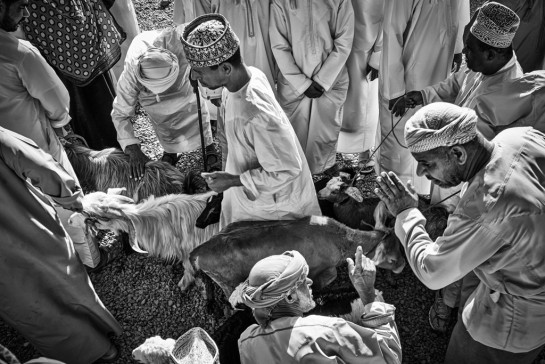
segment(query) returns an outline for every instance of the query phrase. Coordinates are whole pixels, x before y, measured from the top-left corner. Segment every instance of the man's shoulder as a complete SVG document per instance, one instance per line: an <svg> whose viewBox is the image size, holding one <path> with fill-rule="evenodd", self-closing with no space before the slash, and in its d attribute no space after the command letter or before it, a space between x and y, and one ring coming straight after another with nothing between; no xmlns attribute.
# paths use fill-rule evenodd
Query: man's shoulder
<svg viewBox="0 0 545 364"><path fill-rule="evenodd" d="M43 58L37 49L28 41L14 38L16 39L11 39L2 41L1 45L2 49L2 58L11 63L18 65L28 56L39 58Z"/></svg>

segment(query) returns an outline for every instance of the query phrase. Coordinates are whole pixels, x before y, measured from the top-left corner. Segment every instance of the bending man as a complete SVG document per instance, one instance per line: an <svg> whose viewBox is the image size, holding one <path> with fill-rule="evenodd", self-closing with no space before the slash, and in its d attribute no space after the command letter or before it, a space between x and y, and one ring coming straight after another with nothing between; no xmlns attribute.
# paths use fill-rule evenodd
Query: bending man
<svg viewBox="0 0 545 364"><path fill-rule="evenodd" d="M408 121L405 131L405 141L418 164L417 172L442 187L450 187L464 182L460 202L449 218L444 235L432 242L425 229L425 219L417 207L417 199L411 185L405 186L394 173L383 173L377 178L380 188L375 191L396 218L395 232L405 249L409 263L419 279L431 289L440 289L463 277L459 317L449 342L445 363L531 363L545 345L545 246L542 241L545 231L545 220L543 213L545 198L542 182L545 178L545 135L531 127L509 129L488 142L477 130L477 117L473 110L445 103L434 103L422 108Z"/></svg>

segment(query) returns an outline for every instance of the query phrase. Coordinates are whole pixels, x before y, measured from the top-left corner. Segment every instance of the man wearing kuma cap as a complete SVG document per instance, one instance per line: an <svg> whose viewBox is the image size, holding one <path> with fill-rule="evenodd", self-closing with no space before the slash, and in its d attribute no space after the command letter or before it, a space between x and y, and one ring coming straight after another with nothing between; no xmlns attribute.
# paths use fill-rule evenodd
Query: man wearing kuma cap
<svg viewBox="0 0 545 364"><path fill-rule="evenodd" d="M406 96L406 106L413 107L422 104L426 105L434 102L443 101L474 109L480 106L482 96L494 99L500 97L496 92L507 82L521 77L523 72L513 51L512 42L521 21L516 13L507 7L496 2L486 2L475 14L472 20L465 30L469 29L465 38L465 46L463 51L466 59L466 65L462 66L459 71L450 75L445 81L425 88L419 91L409 91ZM489 124L480 122L477 127L491 140L495 134ZM494 111L489 109L488 114Z"/></svg>
<svg viewBox="0 0 545 364"><path fill-rule="evenodd" d="M147 113L159 141L164 150L164 154L162 160L175 165L178 159L177 154L194 150L201 147L201 143L196 98L189 77L190 68L179 40L185 25L175 27L143 32L137 35L131 44L127 54L125 67L117 85L117 95L113 104L112 119L117 131L119 144L130 158L133 178L140 179L144 173L145 163L150 159L140 150L140 140L136 137L131 119L135 114L136 106L138 102ZM209 166L218 161L213 143L209 114L204 103L202 112L204 140L207 147L207 161Z"/></svg>
<svg viewBox="0 0 545 364"><path fill-rule="evenodd" d="M270 220L293 219L306 215L321 215L308 165L292 127L277 101L266 77L259 69L246 66L242 60L237 37L224 17L218 14L207 14L197 18L187 25L182 37L185 53L192 69L191 77L206 87L213 89L221 87L225 88L220 112L224 121L224 132L226 143L222 148L222 153L226 154L225 171L206 174L206 180L211 189L217 192L224 192L220 222L221 228L232 222L243 220Z"/></svg>
<svg viewBox="0 0 545 364"><path fill-rule="evenodd" d="M404 185L394 173L383 173L377 179L380 188L374 190L396 218L395 232L403 245L409 262L417 277L431 289L440 289L463 278L458 321L451 336L445 360L446 364L463 363L532 363L545 345L545 249L543 242L545 234L545 191L541 183L545 178L545 135L531 127L515 128L500 133L491 141L487 141L477 129L477 117L473 110L446 103L433 103L422 108L408 121L405 131L406 144L418 164L417 173L444 187L449 187L464 183L459 204L449 218L444 235L432 241L425 229L426 220L417 208L418 202L411 185Z"/></svg>

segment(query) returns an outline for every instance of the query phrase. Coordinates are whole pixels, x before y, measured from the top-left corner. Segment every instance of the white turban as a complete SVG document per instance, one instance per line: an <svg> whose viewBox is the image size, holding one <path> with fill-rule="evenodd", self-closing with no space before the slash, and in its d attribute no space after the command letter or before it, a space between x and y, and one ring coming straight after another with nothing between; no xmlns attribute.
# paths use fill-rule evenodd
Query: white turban
<svg viewBox="0 0 545 364"><path fill-rule="evenodd" d="M510 46L521 21L516 13L509 8L496 2L488 2L479 9L476 19L470 30L471 34L484 43L497 48L506 48Z"/></svg>
<svg viewBox="0 0 545 364"><path fill-rule="evenodd" d="M423 107L412 116L407 122L405 128L405 138L407 146L412 153L418 153L428 151L440 147L457 145L466 143L477 137L477 117L475 113L472 109L457 106L449 103L437 102Z"/></svg>
<svg viewBox="0 0 545 364"><path fill-rule="evenodd" d="M150 47L138 59L138 64L136 73L136 77L138 81L152 92L156 94L162 93L172 86L177 79L179 74L179 66L177 57L170 51L164 48Z"/></svg>

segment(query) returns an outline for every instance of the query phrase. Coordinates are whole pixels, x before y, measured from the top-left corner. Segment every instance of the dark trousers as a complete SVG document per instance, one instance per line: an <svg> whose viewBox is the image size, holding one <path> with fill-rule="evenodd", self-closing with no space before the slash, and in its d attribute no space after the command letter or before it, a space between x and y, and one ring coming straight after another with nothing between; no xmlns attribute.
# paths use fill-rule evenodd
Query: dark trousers
<svg viewBox="0 0 545 364"><path fill-rule="evenodd" d="M467 331L462 321L459 319L453 330L449 343L445 359L445 364L531 364L539 354L544 347L543 346L526 353L514 353L489 347L474 340Z"/></svg>

